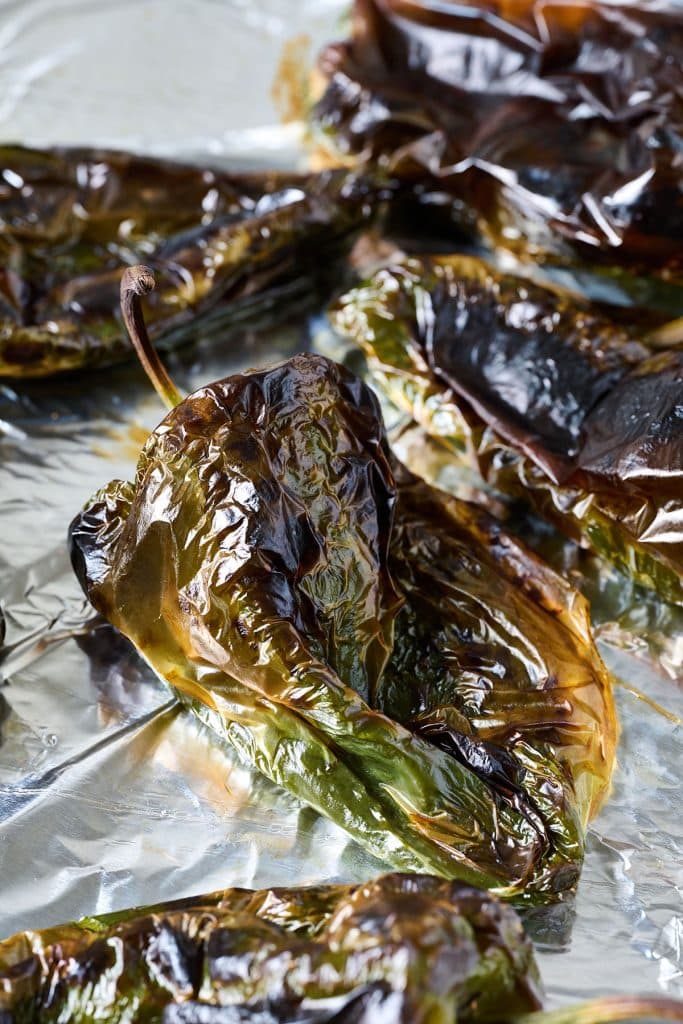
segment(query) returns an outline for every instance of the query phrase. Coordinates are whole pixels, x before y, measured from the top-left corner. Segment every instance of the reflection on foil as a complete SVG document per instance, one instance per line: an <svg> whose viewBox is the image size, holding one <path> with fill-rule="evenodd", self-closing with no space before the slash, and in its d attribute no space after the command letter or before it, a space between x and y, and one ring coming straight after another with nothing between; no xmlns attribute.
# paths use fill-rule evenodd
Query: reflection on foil
<svg viewBox="0 0 683 1024"><path fill-rule="evenodd" d="M363 880L382 867L331 824L237 762L234 754L176 704L127 643L91 614L69 566L64 536L71 517L96 488L113 477L131 477L140 445L164 412L136 365L42 383L0 386L0 604L7 619L0 657L0 936L69 919L231 886ZM146 4L30 0L5 5L0 16L0 93L13 107L0 122L0 136L28 142L96 142L168 153L248 156L253 164L288 158L281 131L273 132L268 80L286 35L310 30L315 40L334 37L341 2L275 0L259 5L259 24L248 0L151 0ZM576 902L532 911L525 920L535 939L551 1005L603 993L639 990L683 996L683 821L681 788L683 692L680 682L683 639L680 616L592 566L578 549L552 548L557 539L534 533L534 543L592 594L603 656L625 685L616 689L623 734L612 797L594 825ZM241 333L217 343L209 339L171 356L168 366L183 391L240 369L276 360L308 347L306 326L294 322L269 333ZM466 487L469 496L484 498L477 480L451 480L447 465L433 466L420 438L391 414L400 450L448 487ZM164 42L175 46L177 77L164 81L169 62L147 60ZM66 66L57 64L65 42L79 49ZM54 55L31 77L27 53L33 62ZM668 711L668 718L639 698L639 693Z"/></svg>
<svg viewBox="0 0 683 1024"><path fill-rule="evenodd" d="M107 721L134 720L140 713L144 714L146 696L155 682L153 674L138 655L131 643L104 620L97 616L90 629L75 637L77 645L87 656L90 683L98 698L103 720Z"/></svg>

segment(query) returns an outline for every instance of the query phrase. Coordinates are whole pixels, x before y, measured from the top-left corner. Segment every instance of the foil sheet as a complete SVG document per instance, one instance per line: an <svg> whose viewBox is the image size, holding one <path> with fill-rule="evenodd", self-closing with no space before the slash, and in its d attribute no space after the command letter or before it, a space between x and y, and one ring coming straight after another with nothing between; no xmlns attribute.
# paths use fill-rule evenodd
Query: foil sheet
<svg viewBox="0 0 683 1024"><path fill-rule="evenodd" d="M82 916L231 886L363 880L383 868L338 829L250 770L177 705L123 639L91 615L69 566L65 540L68 522L92 491L112 477L132 475L139 446L164 412L139 369L133 364L110 371L41 383L0 386L0 601L8 623L0 655L0 937ZM298 61L339 30L340 1L151 0L147 2L54 0L0 1L0 138L7 142L103 144L243 166L290 165L301 161L301 125L280 123L271 96L273 75L287 43ZM551 1006L601 994L638 991L683 996L683 790L681 786L683 697L681 617L540 532L534 539L594 597L594 619L603 655L614 675L623 736L612 796L592 829L576 902L527 914ZM207 340L168 359L181 390L306 349L312 342L329 350L334 344L317 326L292 321L267 332L234 334L221 343ZM399 452L442 484L468 493L479 485L458 477L424 446L424 439L387 410Z"/></svg>

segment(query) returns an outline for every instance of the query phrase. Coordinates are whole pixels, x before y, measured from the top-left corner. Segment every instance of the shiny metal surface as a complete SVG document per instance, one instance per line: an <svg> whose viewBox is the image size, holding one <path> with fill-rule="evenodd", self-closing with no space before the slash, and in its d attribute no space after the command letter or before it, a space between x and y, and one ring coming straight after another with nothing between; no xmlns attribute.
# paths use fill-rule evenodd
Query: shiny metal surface
<svg viewBox="0 0 683 1024"><path fill-rule="evenodd" d="M172 704L164 687L107 626L89 629L91 615L69 566L65 540L69 520L93 490L113 477L132 474L139 445L164 412L135 364L98 374L0 388L0 601L8 621L0 661L0 936L93 913L235 885L262 885L367 878L381 868L338 829L240 765L192 717ZM152 0L144 3L7 0L0 3L0 136L5 141L99 143L258 165L296 160L299 129L279 126L269 96L272 74L286 39L310 29L316 41L333 35L341 3ZM595 615L605 659L624 684L616 687L623 732L613 795L591 831L589 850L575 906L535 912L528 925L536 938L550 1004L611 992L640 991L683 996L683 842L681 621L613 580L601 587ZM310 343L305 325L285 324L270 333L234 335L227 343L203 342L167 360L181 389L301 350ZM425 465L424 450L410 433L401 435L400 448L447 485L447 469Z"/></svg>

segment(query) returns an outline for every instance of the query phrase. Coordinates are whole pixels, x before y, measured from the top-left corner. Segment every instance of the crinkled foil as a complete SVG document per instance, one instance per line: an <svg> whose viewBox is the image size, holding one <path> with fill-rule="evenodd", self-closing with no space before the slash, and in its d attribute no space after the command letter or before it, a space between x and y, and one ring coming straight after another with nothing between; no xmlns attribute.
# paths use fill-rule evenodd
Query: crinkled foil
<svg viewBox="0 0 683 1024"><path fill-rule="evenodd" d="M270 783L246 770L187 713L180 710L127 644L102 622L94 621L70 569L65 541L68 522L92 491L114 476L131 476L140 444L164 412L139 369L133 364L110 371L39 383L0 386L0 599L8 624L0 663L0 936L89 914L230 886L364 879L382 868L343 833ZM0 139L34 144L101 143L156 153L263 166L296 162L301 134L296 124L280 126L271 99L272 76L287 40L307 32L314 46L337 33L340 1L120 0L5 0L0 3ZM575 903L533 912L526 922L536 941L550 1006L602 993L636 991L683 996L683 789L681 785L683 696L681 618L616 579L599 578L571 558L565 568L593 594L602 652L614 673L623 734L612 796L591 830L585 867ZM237 370L277 359L309 345L307 325L291 322L267 333L232 335L227 342L205 341L168 359L171 371L183 390ZM394 425L401 452L448 486L448 469L436 461L430 468L421 437Z"/></svg>

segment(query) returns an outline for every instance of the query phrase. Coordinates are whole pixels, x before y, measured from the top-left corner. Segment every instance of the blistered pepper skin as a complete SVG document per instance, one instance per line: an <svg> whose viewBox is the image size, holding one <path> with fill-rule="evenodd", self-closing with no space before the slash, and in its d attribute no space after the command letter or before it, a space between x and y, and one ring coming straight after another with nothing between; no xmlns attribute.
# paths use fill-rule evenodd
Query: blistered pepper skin
<svg viewBox="0 0 683 1024"><path fill-rule="evenodd" d="M555 3L405 0L355 0L350 38L326 47L319 60L326 88L313 113L313 122L335 158L368 160L440 200L491 246L502 248L527 262L576 266L589 293L610 295L614 300L659 308L668 318L683 316L683 180L679 154L683 139L683 22L677 9L664 3Z"/></svg>
<svg viewBox="0 0 683 1024"><path fill-rule="evenodd" d="M38 932L25 932L0 943L0 1016L9 1024L46 1024L52 1020L66 1024L98 1020L179 1024L247 1021L276 1024L442 1024L491 1020L539 1008L539 983L532 948L514 912L485 893L462 884L425 876L390 874L358 886L329 885L261 890L231 889L164 905L112 914Z"/></svg>
<svg viewBox="0 0 683 1024"><path fill-rule="evenodd" d="M343 276L343 258L356 234L371 218L378 190L353 174L343 172L303 175L270 172L238 175L106 150L72 149L31 150L18 147L0 147L0 377L43 377L62 372L111 365L133 355L119 312L119 285L124 268L143 259L156 270L159 286L149 302L148 322L153 340L162 347L172 347L255 317L263 322L288 307L303 308Z"/></svg>
<svg viewBox="0 0 683 1024"><path fill-rule="evenodd" d="M160 676L253 766L338 823L376 855L396 868L433 873L481 885L518 900L553 900L573 890L580 869L586 825L608 790L617 729L609 679L595 649L583 600L482 511L434 490L408 473L389 453L377 400L358 378L321 356L304 355L269 369L237 375L202 388L177 405L153 432L140 457L135 482L114 481L93 498L71 525L73 565L93 605L132 641Z"/></svg>
<svg viewBox="0 0 683 1024"><path fill-rule="evenodd" d="M683 353L677 349L654 353L638 340L638 330L624 328L593 308L513 275L500 273L481 259L459 256L408 261L379 271L367 282L343 296L331 313L334 326L364 349L376 384L461 460L474 467L494 487L531 503L539 512L671 602L683 604L683 534L680 523L683 500Z"/></svg>

